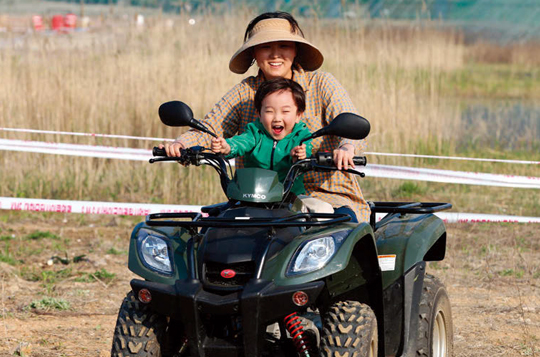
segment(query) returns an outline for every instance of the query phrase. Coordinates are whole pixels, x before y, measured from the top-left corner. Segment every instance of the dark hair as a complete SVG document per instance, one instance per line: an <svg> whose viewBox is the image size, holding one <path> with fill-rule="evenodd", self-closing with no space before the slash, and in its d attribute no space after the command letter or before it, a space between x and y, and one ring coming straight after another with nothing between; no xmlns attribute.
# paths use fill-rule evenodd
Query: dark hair
<svg viewBox="0 0 540 357"><path fill-rule="evenodd" d="M298 32L304 37L303 31L302 31L297 22L292 15L286 12L278 11L274 12L267 12L260 15L253 19L248 25L245 32L244 43L248 38L253 28L259 21L269 19L276 18L285 19L290 22L291 28L291 32L294 33Z"/></svg>
<svg viewBox="0 0 540 357"><path fill-rule="evenodd" d="M255 106L257 113L261 112L263 100L269 95L276 92L290 90L297 108L298 113L304 113L306 106L306 100L304 91L302 87L296 82L292 80L284 78L276 78L264 82L260 85L256 93L254 98Z"/></svg>

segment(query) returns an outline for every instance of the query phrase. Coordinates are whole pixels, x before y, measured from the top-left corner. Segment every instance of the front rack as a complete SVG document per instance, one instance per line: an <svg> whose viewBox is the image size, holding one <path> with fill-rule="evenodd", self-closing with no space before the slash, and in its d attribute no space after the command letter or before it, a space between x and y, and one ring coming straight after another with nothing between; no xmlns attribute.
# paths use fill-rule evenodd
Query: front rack
<svg viewBox="0 0 540 357"><path fill-rule="evenodd" d="M184 227L188 228L203 227L230 228L269 227L300 227L325 226L350 221L351 217L346 214L324 213L303 213L290 216L277 218L275 217L234 217L230 218L218 217L203 217L201 213L159 213L149 214L146 218L146 223L148 226L175 227ZM177 221L171 219L184 219L186 218L192 219L184 221ZM315 219L323 219L320 221L315 221Z"/></svg>

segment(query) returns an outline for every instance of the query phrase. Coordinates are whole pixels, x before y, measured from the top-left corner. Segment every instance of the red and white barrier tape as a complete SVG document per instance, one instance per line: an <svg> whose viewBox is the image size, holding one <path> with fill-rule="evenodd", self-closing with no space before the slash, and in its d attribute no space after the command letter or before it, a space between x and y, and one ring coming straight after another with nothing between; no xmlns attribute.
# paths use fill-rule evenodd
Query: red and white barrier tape
<svg viewBox="0 0 540 357"><path fill-rule="evenodd" d="M174 139L167 138L147 137L131 136L127 135L107 134L74 132L58 131L17 128L4 128L0 127L0 131L47 134L61 135L84 136L90 137L113 138L129 139L151 141L174 141ZM365 155L383 156L402 157L420 158L467 161L496 162L501 163L524 164L540 165L540 161L515 160L505 159L477 158L449 156L426 155L410 154L391 153L369 152L364 152Z"/></svg>
<svg viewBox="0 0 540 357"><path fill-rule="evenodd" d="M33 199L0 197L0 209L20 211L54 212L63 213L97 214L114 215L139 216L145 216L151 213L174 212L200 212L202 206L190 205L143 204L139 203L124 203L81 201L58 200L44 199ZM444 221L448 223L471 223L480 222L491 223L500 222L523 223L540 223L540 217L528 217L504 215L481 214L467 213L439 212L435 214ZM380 220L385 214L377 214L377 220Z"/></svg>
<svg viewBox="0 0 540 357"><path fill-rule="evenodd" d="M70 144L47 142L17 140L5 139L0 139L0 150L41 153L63 155L89 157L129 160L148 161L152 156L151 150L120 147L97 146L89 145Z"/></svg>
<svg viewBox="0 0 540 357"><path fill-rule="evenodd" d="M144 216L152 213L175 212L199 212L202 206L184 205L151 204L129 203L104 202L86 201L56 200L48 199L36 199L18 198L0 197L0 209L20 211L54 212L63 213L99 214L112 215L139 216Z"/></svg>
<svg viewBox="0 0 540 357"><path fill-rule="evenodd" d="M470 172L405 167L374 164L369 164L364 168L359 169L369 177L427 181L434 182L444 182L448 183L520 188L540 188L540 177L532 177ZM76 156L145 161L152 157L151 150L120 147L115 147L69 144L16 140L0 139L0 150L6 150Z"/></svg>
<svg viewBox="0 0 540 357"><path fill-rule="evenodd" d="M79 136L93 137L108 138L131 139L137 140L156 141L174 141L174 139L159 138L153 137L144 137L124 135L110 134L87 133L77 132L56 131L46 130L27 129L17 128L0 128L0 131L13 132L33 133L44 134L64 135Z"/></svg>
<svg viewBox="0 0 540 357"><path fill-rule="evenodd" d="M478 185L523 188L533 188L540 189L540 177L534 177L494 174L473 172L454 171L435 169L415 168L399 166L394 166L374 164L368 164L366 167L359 170L364 172L369 177L375 177L397 179L417 180L435 182L455 183L460 184Z"/></svg>
<svg viewBox="0 0 540 357"><path fill-rule="evenodd" d="M366 152L363 154L368 155L382 156L399 157L424 158L431 159L456 160L463 161L468 161L491 162L504 163L519 164L540 165L540 161L515 160L505 159L478 158L466 157L448 156L428 155L410 154L390 153L370 152Z"/></svg>

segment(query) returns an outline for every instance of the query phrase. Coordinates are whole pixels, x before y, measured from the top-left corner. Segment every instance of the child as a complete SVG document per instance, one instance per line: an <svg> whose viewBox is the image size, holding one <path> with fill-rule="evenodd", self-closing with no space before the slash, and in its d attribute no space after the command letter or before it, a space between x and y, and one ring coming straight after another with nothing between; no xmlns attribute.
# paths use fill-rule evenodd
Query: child
<svg viewBox="0 0 540 357"><path fill-rule="evenodd" d="M300 118L305 109L305 93L299 84L291 80L283 78L276 78L262 83L256 93L254 101L255 107L260 120L248 124L242 134L226 139L221 137L212 139L211 150L216 153L222 153L231 158L244 155L244 162L246 167L255 167L277 171L280 182L283 182L290 168L292 163L311 155L311 140L299 145L301 141L311 135L305 123L301 122ZM291 192L297 195L306 193L301 179L296 179Z"/></svg>

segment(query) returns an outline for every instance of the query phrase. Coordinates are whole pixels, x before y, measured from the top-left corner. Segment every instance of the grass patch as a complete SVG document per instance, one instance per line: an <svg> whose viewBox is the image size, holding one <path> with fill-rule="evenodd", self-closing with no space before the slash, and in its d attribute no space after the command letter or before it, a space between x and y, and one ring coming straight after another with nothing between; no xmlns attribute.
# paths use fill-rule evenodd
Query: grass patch
<svg viewBox="0 0 540 357"><path fill-rule="evenodd" d="M517 278L523 278L524 274L524 271L522 270L516 270L509 268L510 269L505 269L499 272L498 274L501 276L510 276L510 277L514 276Z"/></svg>
<svg viewBox="0 0 540 357"><path fill-rule="evenodd" d="M30 269L26 267L22 267L20 271L20 277L27 281L40 282L47 284L54 284L73 276L73 272L71 268L63 269L57 271L51 270L43 270L41 271L34 268Z"/></svg>
<svg viewBox="0 0 540 357"><path fill-rule="evenodd" d="M540 97L540 86L538 83L540 76L540 70L537 68L522 68L518 66L505 64L470 63L461 69L447 73L444 83L443 91L455 96L463 97L515 98L521 99L526 98L536 98Z"/></svg>
<svg viewBox="0 0 540 357"><path fill-rule="evenodd" d="M60 237L50 232L46 231L35 231L35 232L28 234L25 238L29 240L53 239L56 240L60 239Z"/></svg>
<svg viewBox="0 0 540 357"><path fill-rule="evenodd" d="M61 311L70 309L70 304L67 300L50 297L45 297L40 300L35 300L31 302L28 306L28 308L33 309L49 311L50 310L59 310Z"/></svg>
<svg viewBox="0 0 540 357"><path fill-rule="evenodd" d="M426 189L422 186L418 184L415 182L409 181L407 181L402 184L398 186L396 190L394 192L394 196L398 197L402 197L411 198L414 196L420 195L424 194Z"/></svg>
<svg viewBox="0 0 540 357"><path fill-rule="evenodd" d="M18 264L21 262L20 261L16 259L10 251L9 246L10 245L6 245L4 249L4 252L0 252L0 262L3 262L13 266Z"/></svg>
<svg viewBox="0 0 540 357"><path fill-rule="evenodd" d="M87 283L91 283L99 280L105 283L109 283L110 282L114 279L116 278L116 274L106 271L106 269L102 268L102 269L97 271L93 273L85 273L82 275L76 278L75 281L80 282Z"/></svg>
<svg viewBox="0 0 540 357"><path fill-rule="evenodd" d="M106 254L115 255L123 255L127 254L127 251L123 250L118 250L113 247L106 251Z"/></svg>

